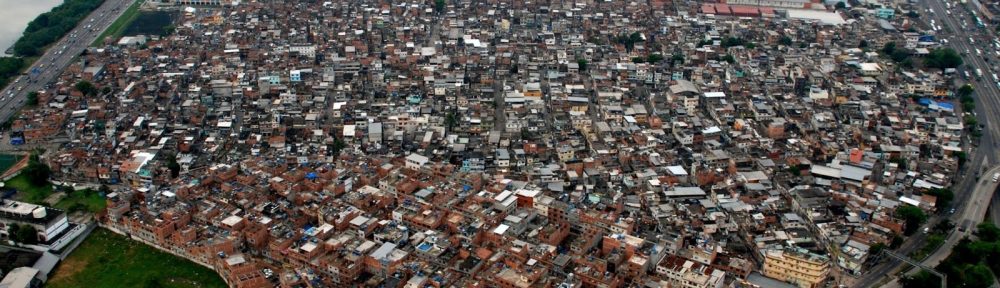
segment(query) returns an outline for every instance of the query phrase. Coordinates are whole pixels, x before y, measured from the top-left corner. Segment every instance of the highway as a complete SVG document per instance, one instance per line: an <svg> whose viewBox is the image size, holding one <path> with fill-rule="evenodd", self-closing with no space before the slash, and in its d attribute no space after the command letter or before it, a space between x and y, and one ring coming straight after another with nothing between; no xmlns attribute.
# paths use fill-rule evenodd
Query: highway
<svg viewBox="0 0 1000 288"><path fill-rule="evenodd" d="M26 70L27 74L18 77L0 92L0 121L6 121L23 106L29 92L42 90L53 81L58 78L62 71L116 20L134 0L108 0L86 17L71 31L56 43L50 45L43 55L36 60L31 67Z"/></svg>
<svg viewBox="0 0 1000 288"><path fill-rule="evenodd" d="M943 215L956 225L962 225L965 219L973 219L972 227L981 222L987 211L989 199L1000 201L994 193L995 185L990 179L996 168L986 171L987 167L996 167L1000 162L1000 156L996 151L1000 129L1000 91L992 74L999 72L985 61L983 56L990 58L994 62L1000 62L990 51L997 50L990 46L993 37L985 30L977 28L969 13L955 0L949 16L944 0L921 0L917 7L933 9L934 13L927 11L920 11L922 20L929 23L932 19L938 24L946 28L938 33L938 39L947 39L947 45L963 55L964 64L959 69L973 75L969 80L975 89L976 108L975 113L978 122L984 126L983 133L977 145L969 145L970 139L964 137L963 146L970 152L963 171L960 171L954 184L951 188L955 195L953 207L957 210L954 215ZM853 287L875 287L885 277L905 265L896 259L888 259L873 267L855 281ZM971 233L972 228L962 232L952 232L942 247L932 253L922 263L935 265L948 256L953 246L965 235ZM923 246L928 234L918 233L908 238L895 252L907 255ZM925 227L932 227L942 219L942 215L932 215ZM974 72L977 68L983 70L983 76L977 79ZM967 23L966 28L961 25L963 20ZM981 55L977 52L977 48L985 53ZM958 86L966 84L959 80ZM943 206L942 211L951 209Z"/></svg>
<svg viewBox="0 0 1000 288"><path fill-rule="evenodd" d="M987 213L989 201L992 199L998 183L991 180L992 176L980 178L973 190L971 201L965 206L962 212L956 214L952 217L952 223L959 227L968 219L971 223L969 229L953 229L942 246L942 248L937 250L922 261L925 266L935 267L949 255L952 247L958 243L961 239L972 234L976 223L982 222ZM1000 173L1000 166L988 170L986 175L991 175L994 173Z"/></svg>

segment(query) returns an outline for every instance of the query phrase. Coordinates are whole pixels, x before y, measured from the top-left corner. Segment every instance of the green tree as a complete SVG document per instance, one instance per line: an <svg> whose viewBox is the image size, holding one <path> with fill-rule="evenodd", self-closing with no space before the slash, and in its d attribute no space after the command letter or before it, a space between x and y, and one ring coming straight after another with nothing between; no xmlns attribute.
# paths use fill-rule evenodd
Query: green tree
<svg viewBox="0 0 1000 288"><path fill-rule="evenodd" d="M955 156L958 160L959 167L960 166L962 166L965 162L967 159L967 154L963 151L957 151L959 152L955 152Z"/></svg>
<svg viewBox="0 0 1000 288"><path fill-rule="evenodd" d="M893 233L890 238L891 238L891 241L889 246L891 249L895 249L900 247L904 241L903 237L897 234Z"/></svg>
<svg viewBox="0 0 1000 288"><path fill-rule="evenodd" d="M177 159L176 154L170 153L165 156L166 160L166 167L170 170L171 176L171 178L175 178L179 176L179 173L181 169L181 167L177 161Z"/></svg>
<svg viewBox="0 0 1000 288"><path fill-rule="evenodd" d="M88 96L92 96L96 95L98 91L96 87L91 83L88 81L82 80L78 82L74 85L75 89L83 94Z"/></svg>
<svg viewBox="0 0 1000 288"><path fill-rule="evenodd" d="M576 60L580 71L586 71L588 66L588 62L586 59L580 58Z"/></svg>
<svg viewBox="0 0 1000 288"><path fill-rule="evenodd" d="M787 36L781 36L778 41L779 44L786 46L791 46L792 44L793 43L791 38Z"/></svg>
<svg viewBox="0 0 1000 288"><path fill-rule="evenodd" d="M846 9L846 3L842 1L835 4L835 9L840 10Z"/></svg>
<svg viewBox="0 0 1000 288"><path fill-rule="evenodd" d="M170 35L174 33L176 29L176 26L174 25L167 25L162 28L163 30L161 34L161 36L166 36Z"/></svg>
<svg viewBox="0 0 1000 288"><path fill-rule="evenodd" d="M885 44L881 50L882 54L886 55L890 55L895 52L896 48L896 43L892 42L889 42Z"/></svg>
<svg viewBox="0 0 1000 288"><path fill-rule="evenodd" d="M926 193L933 196L937 198L935 206L939 209L943 209L949 206L951 201L954 199L954 193L950 189L944 188L935 188L927 191Z"/></svg>
<svg viewBox="0 0 1000 288"><path fill-rule="evenodd" d="M963 64L963 61L960 55L954 50L950 48L939 48L931 51L924 59L924 63L929 67L942 69L955 68Z"/></svg>
<svg viewBox="0 0 1000 288"><path fill-rule="evenodd" d="M720 59L722 60L729 63L733 63L735 62L735 58L732 55L728 54L724 56Z"/></svg>
<svg viewBox="0 0 1000 288"><path fill-rule="evenodd" d="M977 229L975 234L979 237L979 240L989 242L995 242L1000 240L1000 229L991 222L984 222L977 225Z"/></svg>
<svg viewBox="0 0 1000 288"><path fill-rule="evenodd" d="M967 83L962 86L958 89L958 96L961 97L971 96L971 95L974 91L974 87L970 84Z"/></svg>
<svg viewBox="0 0 1000 288"><path fill-rule="evenodd" d="M435 0L435 10L438 12L443 12L446 7L445 7L446 5L445 0Z"/></svg>
<svg viewBox="0 0 1000 288"><path fill-rule="evenodd" d="M974 129L977 124L977 120L974 116L970 115L965 115L964 118L965 125L970 129Z"/></svg>
<svg viewBox="0 0 1000 288"><path fill-rule="evenodd" d="M910 54L906 50L900 49L896 49L890 54L889 55L890 59L894 61L895 62L899 63L903 62L909 58Z"/></svg>
<svg viewBox="0 0 1000 288"><path fill-rule="evenodd" d="M343 149L347 146L345 142L339 137L338 138L335 134L333 143L330 147L330 155L334 157L334 158L339 157L340 154Z"/></svg>
<svg viewBox="0 0 1000 288"><path fill-rule="evenodd" d="M8 228L12 239L17 243L29 245L38 243L38 233L36 229L31 225L27 225L14 224L9 228Z"/></svg>
<svg viewBox="0 0 1000 288"><path fill-rule="evenodd" d="M661 61L665 58L660 54L651 54L646 57L647 58L646 61L650 63L656 63Z"/></svg>
<svg viewBox="0 0 1000 288"><path fill-rule="evenodd" d="M446 116L444 120L447 130L450 131L457 125L458 121L458 116L453 112L449 112Z"/></svg>
<svg viewBox="0 0 1000 288"><path fill-rule="evenodd" d="M646 62L646 58L640 57L634 57L631 59L633 63L644 63Z"/></svg>
<svg viewBox="0 0 1000 288"><path fill-rule="evenodd" d="M900 283L904 287L913 288L911 287L922 288L936 288L940 287L940 278L929 273L925 271L921 271L911 276L907 276L900 279Z"/></svg>
<svg viewBox="0 0 1000 288"><path fill-rule="evenodd" d="M24 173L28 179L29 183L36 186L40 186L47 185L49 177L51 173L49 166L41 162L38 153L34 153L30 156L28 164L22 171L23 175Z"/></svg>
<svg viewBox="0 0 1000 288"><path fill-rule="evenodd" d="M726 37L722 42L722 47L725 48L736 46L740 46L744 45L744 41L742 38L732 37Z"/></svg>
<svg viewBox="0 0 1000 288"><path fill-rule="evenodd" d="M104 0L74 0L72 1L65 1L60 5L38 16L28 24L21 36L15 43L13 47L14 53L19 56L36 56L41 54L40 48L45 47L57 41L70 30L74 29L79 21L101 4Z"/></svg>
<svg viewBox="0 0 1000 288"><path fill-rule="evenodd" d="M859 48L863 49L868 47L869 45L868 41L864 39L863 39L859 41L858 48Z"/></svg>
<svg viewBox="0 0 1000 288"><path fill-rule="evenodd" d="M797 176L801 175L801 168L797 165L789 167L788 171L793 175Z"/></svg>
<svg viewBox="0 0 1000 288"><path fill-rule="evenodd" d="M879 254L886 249L888 249L887 245L883 243L875 243L874 245L870 246L869 253L869 255L877 255Z"/></svg>
<svg viewBox="0 0 1000 288"><path fill-rule="evenodd" d="M965 284L965 287L990 287L993 283L993 277L989 267L986 266L985 263L979 263L967 269L964 272L962 284Z"/></svg>
<svg viewBox="0 0 1000 288"><path fill-rule="evenodd" d="M896 208L896 217L901 219L905 221L905 227L904 232L906 235L910 235L917 231L920 225L922 225L927 219L927 217L921 209L915 206L908 205L904 205Z"/></svg>
<svg viewBox="0 0 1000 288"><path fill-rule="evenodd" d="M683 62L684 60L684 56L681 54L674 54L673 56L672 54L671 61L674 62Z"/></svg>
<svg viewBox="0 0 1000 288"><path fill-rule="evenodd" d="M27 100L26 104L30 106L33 106L38 105L38 99L39 93L34 91L27 93Z"/></svg>
<svg viewBox="0 0 1000 288"><path fill-rule="evenodd" d="M640 32L634 32L628 35L619 35L614 38L615 42L624 45L627 51L631 51L634 47L635 43L644 41Z"/></svg>

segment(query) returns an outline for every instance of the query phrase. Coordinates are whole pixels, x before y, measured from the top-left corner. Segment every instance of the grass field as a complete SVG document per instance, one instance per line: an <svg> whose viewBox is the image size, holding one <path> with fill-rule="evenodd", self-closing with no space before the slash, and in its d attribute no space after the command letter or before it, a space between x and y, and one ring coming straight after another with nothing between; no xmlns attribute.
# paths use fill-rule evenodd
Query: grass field
<svg viewBox="0 0 1000 288"><path fill-rule="evenodd" d="M25 174L21 174L5 182L5 187L16 189L18 191L18 195L16 198L22 201L32 203L41 204L45 198L52 194L52 185L38 186L32 185Z"/></svg>
<svg viewBox="0 0 1000 288"><path fill-rule="evenodd" d="M85 190L81 191L77 191L73 192L59 200L53 207L70 212L81 211L85 211L93 213L97 213L105 208L106 204L105 198L100 195L97 191L89 190Z"/></svg>
<svg viewBox="0 0 1000 288"><path fill-rule="evenodd" d="M160 251L139 242L129 240L124 237L99 227L67 258L54 270L45 287L59 288L64 287L173 287L226 287L224 282L214 271L189 261Z"/></svg>
<svg viewBox="0 0 1000 288"><path fill-rule="evenodd" d="M139 0L134 2L125 10L121 16L117 19L102 33L94 41L90 46L96 46L104 41L109 36L116 38L122 35L131 22L135 20L139 15L139 8L143 1Z"/></svg>

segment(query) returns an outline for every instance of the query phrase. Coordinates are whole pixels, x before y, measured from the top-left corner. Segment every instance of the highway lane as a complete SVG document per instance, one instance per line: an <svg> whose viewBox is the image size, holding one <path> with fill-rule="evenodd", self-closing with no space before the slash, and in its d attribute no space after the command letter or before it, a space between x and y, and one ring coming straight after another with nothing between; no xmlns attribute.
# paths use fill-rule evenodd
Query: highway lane
<svg viewBox="0 0 1000 288"><path fill-rule="evenodd" d="M49 46L43 55L36 60L32 66L27 69L27 74L18 77L0 92L0 120L7 120L22 107L29 92L44 89L48 84L57 79L64 69L119 17L134 0L107 0L79 23L77 27L72 30L57 42Z"/></svg>
<svg viewBox="0 0 1000 288"><path fill-rule="evenodd" d="M952 33L939 33L939 39L948 39L948 45L957 51L967 53L963 58L964 65L960 69L967 70L972 75L976 68L984 71L983 80L970 80L975 88L976 110L977 119L986 127L977 147L968 147L970 152L966 170L960 173L952 188L956 195L953 202L958 214L986 212L982 197L993 194L991 190L989 194L978 194L979 189L971 189L977 177L988 178L993 174L981 173L984 167L991 167L1000 163L995 149L1000 131L1000 90L991 79L991 67L976 52L976 47L970 43L968 38L972 37L981 41L990 41L988 36L984 35L977 29L963 29L959 23L962 18L969 23L974 23L968 13L960 8L953 9L951 15L947 14L943 0L922 0L919 5L933 9L936 13L923 13L926 22L933 18L938 23L948 27ZM855 281L854 287L873 287L887 275L900 268L904 263L894 259L887 259L882 263L869 269L865 275ZM896 251L901 254L906 255L922 247L927 235L920 233L910 237ZM953 235L947 239L946 244L931 255L935 258L947 256L959 237ZM925 227L930 227L938 222L940 218L934 215ZM957 225L962 225L961 221L951 220ZM963 84L960 80L959 85Z"/></svg>
<svg viewBox="0 0 1000 288"><path fill-rule="evenodd" d="M950 254L951 248L955 245L963 238L972 234L975 226L972 224L966 229L960 229L967 219L970 223L981 223L988 213L988 206L989 202L992 198L997 187L997 182L992 181L992 176L987 177L981 177L972 190L974 195L968 205L960 212L951 217L952 222L956 224L956 229L952 230L942 247L930 255L922 261L923 264L932 267L936 266ZM1000 165L987 170L988 175L995 173L1000 173Z"/></svg>
<svg viewBox="0 0 1000 288"><path fill-rule="evenodd" d="M984 30L972 26L967 29L958 24L963 20L973 26L975 21L963 7L952 10L951 18L938 13L934 15L936 20L947 24L956 35L949 40L959 51L966 52L964 59L969 71L982 70L984 75L981 79L972 82L976 89L977 113L977 119L985 126L983 138L980 147L992 153L979 153L985 158L988 165L996 164L1000 159L994 150L999 142L996 137L1000 137L1000 96L1000 89L997 85L1000 81L992 76L995 74L1000 73L983 58L989 58L994 63L1000 62L990 51L994 51L993 47L977 47L977 45L988 45L995 38ZM993 223L1000 223L1000 212L997 207L1000 206L1000 195L994 195L991 200L990 218ZM940 1L928 1L931 7L937 11L944 11L944 4ZM992 173L984 173L982 177L992 177ZM981 54L977 53L977 48L985 53ZM972 159L977 162L980 159ZM971 43L976 40L976 44Z"/></svg>
<svg viewBox="0 0 1000 288"><path fill-rule="evenodd" d="M962 227L967 220L969 223L980 223L989 214L988 209L988 203L992 199L998 183L993 181L991 176L979 179L972 191L972 201L958 212L948 219L955 223L957 228L952 230L947 236L944 243L936 250L921 261L921 264L927 267L935 267L943 261L951 254L952 248L956 245L963 239L969 236L973 233L975 225L972 224L968 227ZM1000 166L996 166L984 172L984 175L993 175L993 173L1000 173ZM898 277L883 287L884 288L900 287L898 281ZM912 268L905 274L912 275L922 269Z"/></svg>

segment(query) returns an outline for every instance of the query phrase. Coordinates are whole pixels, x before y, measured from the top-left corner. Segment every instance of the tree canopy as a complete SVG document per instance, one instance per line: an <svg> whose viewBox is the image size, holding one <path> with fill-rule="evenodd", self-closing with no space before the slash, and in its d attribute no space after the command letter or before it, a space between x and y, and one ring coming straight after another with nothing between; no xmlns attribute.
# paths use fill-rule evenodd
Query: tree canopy
<svg viewBox="0 0 1000 288"><path fill-rule="evenodd" d="M793 42L791 38L787 36L783 36L778 39L779 44L787 46L791 46Z"/></svg>
<svg viewBox="0 0 1000 288"><path fill-rule="evenodd" d="M40 186L48 184L48 180L51 173L50 168L45 164L41 162L37 153L31 155L29 159L28 164L22 171L27 177L29 182L33 185Z"/></svg>
<svg viewBox="0 0 1000 288"><path fill-rule="evenodd" d="M931 51L924 59L924 64L928 67L943 69L950 68L955 68L963 64L963 61L960 55L954 50L950 48L939 48Z"/></svg>
<svg viewBox="0 0 1000 288"><path fill-rule="evenodd" d="M13 47L16 55L21 56L37 56L41 54L43 48L57 41L66 33L76 27L78 22L95 9L104 1L102 0L66 0L63 4L57 6L48 12L41 14L31 21L25 29L22 36L15 43Z"/></svg>
<svg viewBox="0 0 1000 288"><path fill-rule="evenodd" d="M933 196L937 197L935 205L938 209L942 209L949 206L954 197L954 193L950 189L944 188L935 188L927 191L926 193Z"/></svg>
<svg viewBox="0 0 1000 288"><path fill-rule="evenodd" d="M29 245L38 243L38 239L37 230L33 226L29 225L12 224L9 229L11 239L18 243L23 244Z"/></svg>
<svg viewBox="0 0 1000 288"><path fill-rule="evenodd" d="M907 235L913 234L913 232L916 232L920 225L926 221L927 217L921 209L917 207L908 205L897 207L896 212L896 216L906 222L904 232Z"/></svg>
<svg viewBox="0 0 1000 288"><path fill-rule="evenodd" d="M93 96L97 94L98 90L93 84L87 81L83 80L82 80L77 83L74 86L75 89L88 96Z"/></svg>
<svg viewBox="0 0 1000 288"><path fill-rule="evenodd" d="M974 87L970 84L967 83L962 86L958 89L958 96L962 97L966 96L970 96L974 91Z"/></svg>

